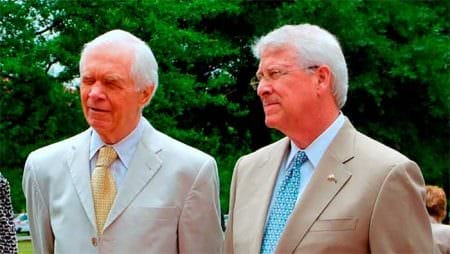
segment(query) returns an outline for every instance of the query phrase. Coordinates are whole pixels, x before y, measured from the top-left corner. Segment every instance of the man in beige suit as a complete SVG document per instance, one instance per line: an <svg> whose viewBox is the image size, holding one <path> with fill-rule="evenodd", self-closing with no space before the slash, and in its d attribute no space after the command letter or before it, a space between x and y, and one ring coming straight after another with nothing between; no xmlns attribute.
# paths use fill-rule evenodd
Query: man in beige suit
<svg viewBox="0 0 450 254"><path fill-rule="evenodd" d="M402 154L358 132L340 110L346 101L348 82L346 63L337 39L328 32L318 26L303 24L299 25L287 25L273 31L259 39L254 46L254 55L261 60L257 72L257 93L263 104L266 126L279 130L287 136L281 140L240 158L236 164L232 180L229 217L225 239L225 253L433 253L431 231L424 203L425 188L423 178L417 165Z"/></svg>
<svg viewBox="0 0 450 254"><path fill-rule="evenodd" d="M150 48L140 39L125 31L116 30L103 34L84 46L80 61L80 94L84 115L91 128L73 137L39 149L31 153L26 162L23 180L23 187L26 198L35 253L220 253L222 245L217 167L214 159L208 155L173 139L154 129L141 113L144 106L148 104L156 89L158 81L157 64Z"/></svg>

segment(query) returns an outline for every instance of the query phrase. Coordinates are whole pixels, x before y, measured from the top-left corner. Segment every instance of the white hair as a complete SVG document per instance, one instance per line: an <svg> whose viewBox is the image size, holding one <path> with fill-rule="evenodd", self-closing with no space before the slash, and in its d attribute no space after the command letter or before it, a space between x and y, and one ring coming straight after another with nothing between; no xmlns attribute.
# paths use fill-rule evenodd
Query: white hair
<svg viewBox="0 0 450 254"><path fill-rule="evenodd" d="M87 52L98 46L109 44L113 45L119 43L124 43L128 46L129 45L134 52L134 57L131 69L131 76L138 90L143 90L152 84L154 88L151 96L152 98L157 89L158 85L158 65L151 49L145 42L128 32L121 30L112 30L101 35L84 45L81 55L79 66L81 72L85 57Z"/></svg>
<svg viewBox="0 0 450 254"><path fill-rule="evenodd" d="M290 46L294 47L297 52L297 58L301 67L306 67L325 64L330 67L332 74L332 90L339 108L343 107L347 99L348 83L348 74L346 62L339 43L336 37L326 30L315 25L304 24L298 25L286 25L274 30L258 39L252 47L253 53L256 58L260 58L262 53L269 47L281 47Z"/></svg>

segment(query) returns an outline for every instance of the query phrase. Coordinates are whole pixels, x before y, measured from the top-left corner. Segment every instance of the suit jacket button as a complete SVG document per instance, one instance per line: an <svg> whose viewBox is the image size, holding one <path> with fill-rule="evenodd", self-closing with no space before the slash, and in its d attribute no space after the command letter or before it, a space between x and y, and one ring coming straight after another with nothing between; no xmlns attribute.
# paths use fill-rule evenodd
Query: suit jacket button
<svg viewBox="0 0 450 254"><path fill-rule="evenodd" d="M92 240L91 241L93 246L97 246L97 239L98 238L94 237L90 239Z"/></svg>

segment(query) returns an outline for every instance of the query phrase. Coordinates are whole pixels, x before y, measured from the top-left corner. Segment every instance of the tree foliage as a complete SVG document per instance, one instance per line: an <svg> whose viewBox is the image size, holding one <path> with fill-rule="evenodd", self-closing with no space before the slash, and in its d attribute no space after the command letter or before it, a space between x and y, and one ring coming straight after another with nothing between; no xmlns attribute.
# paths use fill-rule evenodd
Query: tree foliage
<svg viewBox="0 0 450 254"><path fill-rule="evenodd" d="M0 168L4 174L15 178L10 180L16 197L20 186L20 175L27 154L37 148L75 134L87 127L81 112L78 93L64 85L77 81L79 54L84 43L109 30L124 29L148 42L159 64L160 86L151 104L144 110L144 114L157 129L213 155L218 161L221 184L222 210L227 211L230 179L235 161L240 156L278 139L282 135L264 126L263 113L257 96L247 84L257 68L257 62L251 54L250 47L256 38L284 24L311 23L320 25L335 34L341 43L348 63L350 78L349 99L343 111L358 129L406 154L420 165L427 182L443 186L449 190L449 145L450 81L449 4L445 1L318 1L312 0L281 2L254 1L180 0L118 1L103 0L53 1L38 0L26 1L0 0ZM23 197L13 198L17 210L23 208ZM64 66L58 73L54 72L55 65Z"/></svg>

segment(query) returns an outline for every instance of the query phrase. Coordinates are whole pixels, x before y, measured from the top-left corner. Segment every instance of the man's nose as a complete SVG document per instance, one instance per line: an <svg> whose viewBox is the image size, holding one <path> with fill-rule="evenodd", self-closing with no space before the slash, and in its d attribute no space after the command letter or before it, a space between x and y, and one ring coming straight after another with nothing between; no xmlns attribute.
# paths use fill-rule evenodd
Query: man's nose
<svg viewBox="0 0 450 254"><path fill-rule="evenodd" d="M263 78L263 79L260 80L257 87L257 95L260 96L266 95L272 93L272 89L273 89L271 82L272 81Z"/></svg>
<svg viewBox="0 0 450 254"><path fill-rule="evenodd" d="M89 97L91 97L93 99L104 99L106 98L104 86L98 81L96 81L91 87L90 91L89 92Z"/></svg>

